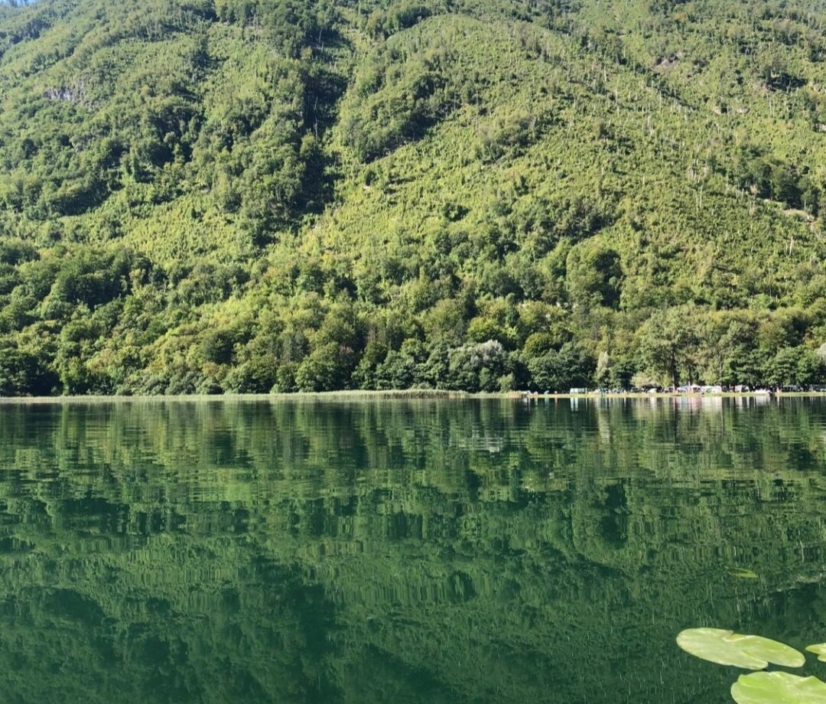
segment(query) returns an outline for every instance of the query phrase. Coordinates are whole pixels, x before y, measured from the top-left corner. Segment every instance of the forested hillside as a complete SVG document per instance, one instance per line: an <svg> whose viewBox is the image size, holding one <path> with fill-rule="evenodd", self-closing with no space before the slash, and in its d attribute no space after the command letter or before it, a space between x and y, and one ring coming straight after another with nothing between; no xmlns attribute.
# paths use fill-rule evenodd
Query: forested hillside
<svg viewBox="0 0 826 704"><path fill-rule="evenodd" d="M821 202L826 203L826 4L804 0L418 0L42 0L29 6L0 8L0 395L112 393L159 394L433 387L483 391L629 385L642 380L788 385L826 381L826 275Z"/></svg>

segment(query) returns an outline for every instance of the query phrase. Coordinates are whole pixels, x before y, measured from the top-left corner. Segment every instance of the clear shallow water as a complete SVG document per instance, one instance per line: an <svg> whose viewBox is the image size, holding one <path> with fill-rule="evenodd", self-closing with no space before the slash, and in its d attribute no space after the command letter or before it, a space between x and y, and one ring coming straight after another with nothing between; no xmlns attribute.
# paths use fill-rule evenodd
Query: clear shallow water
<svg viewBox="0 0 826 704"><path fill-rule="evenodd" d="M177 402L0 406L0 702L100 702L605 703L725 702L736 671L696 660L676 649L673 637L683 628L709 624L777 638L798 647L826 640L826 405L820 400L769 401L708 399L701 401L543 401ZM809 658L805 673L826 677L826 665ZM736 579L732 566L753 570L760 579Z"/></svg>

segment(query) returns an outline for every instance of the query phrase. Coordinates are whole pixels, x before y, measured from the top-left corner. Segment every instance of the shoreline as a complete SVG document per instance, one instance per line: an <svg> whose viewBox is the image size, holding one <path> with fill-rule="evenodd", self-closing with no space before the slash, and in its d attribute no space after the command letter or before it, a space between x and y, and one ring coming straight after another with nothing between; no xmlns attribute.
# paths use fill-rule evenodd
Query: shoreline
<svg viewBox="0 0 826 704"><path fill-rule="evenodd" d="M17 397L0 397L0 406L25 405L51 405L123 403L200 403L286 401L373 401L466 400L577 400L596 401L609 400L734 398L761 398L768 399L791 398L813 398L826 397L826 392L776 392L771 394L755 392L681 393L657 393L631 392L604 394L595 392L582 394L561 393L557 394L534 393L517 391L472 393L460 391L421 389L412 390L308 392L264 394L170 395L144 395L134 396L112 395Z"/></svg>

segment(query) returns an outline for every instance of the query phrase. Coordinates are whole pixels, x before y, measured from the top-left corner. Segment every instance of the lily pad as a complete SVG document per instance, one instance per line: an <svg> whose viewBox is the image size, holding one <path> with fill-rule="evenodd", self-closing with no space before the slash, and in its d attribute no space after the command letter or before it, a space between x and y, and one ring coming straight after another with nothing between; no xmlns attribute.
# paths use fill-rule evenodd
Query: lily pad
<svg viewBox="0 0 826 704"><path fill-rule="evenodd" d="M751 570L745 568L735 567L728 567L727 572L733 577L743 579L758 579L758 575Z"/></svg>
<svg viewBox="0 0 826 704"><path fill-rule="evenodd" d="M775 671L776 672L758 672L741 675L731 688L731 695L738 704L826 704L826 683L815 677L802 677L788 673Z"/></svg>
<svg viewBox="0 0 826 704"><path fill-rule="evenodd" d="M776 641L758 636L736 634L729 630L709 628L698 628L683 630L677 637L677 645L694 656L720 664L740 667L745 669L760 670L766 668L771 663L788 667L801 667L805 662L805 656L795 649Z"/></svg>
<svg viewBox="0 0 826 704"><path fill-rule="evenodd" d="M818 656L818 660L826 663L826 643L822 643L820 644L810 645L805 648L806 651L814 653Z"/></svg>

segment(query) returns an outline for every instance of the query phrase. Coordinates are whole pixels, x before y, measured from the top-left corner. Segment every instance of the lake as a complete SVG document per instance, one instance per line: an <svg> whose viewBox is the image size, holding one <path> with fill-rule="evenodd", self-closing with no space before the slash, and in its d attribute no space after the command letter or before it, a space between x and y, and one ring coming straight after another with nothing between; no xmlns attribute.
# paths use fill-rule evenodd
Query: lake
<svg viewBox="0 0 826 704"><path fill-rule="evenodd" d="M415 400L179 401L0 405L0 701L7 703L127 702L492 703L620 703L725 702L739 671L694 659L676 647L675 636L684 627L715 626L777 638L798 648L826 640L826 401L819 399L705 399L618 400ZM805 673L826 677L826 665L809 656Z"/></svg>

